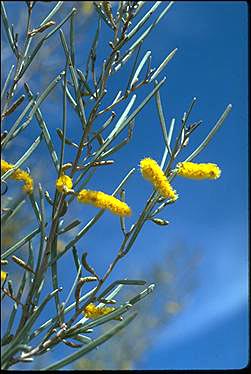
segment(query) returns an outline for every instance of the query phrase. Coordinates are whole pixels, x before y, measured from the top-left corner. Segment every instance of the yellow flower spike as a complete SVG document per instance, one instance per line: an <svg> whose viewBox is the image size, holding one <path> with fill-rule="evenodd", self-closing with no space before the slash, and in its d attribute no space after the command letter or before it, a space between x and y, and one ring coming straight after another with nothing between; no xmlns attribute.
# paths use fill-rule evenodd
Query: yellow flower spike
<svg viewBox="0 0 251 374"><path fill-rule="evenodd" d="M98 307L96 306L92 303L88 304L84 310L84 314L86 318L90 318L95 319L99 317L110 313L116 309L113 307Z"/></svg>
<svg viewBox="0 0 251 374"><path fill-rule="evenodd" d="M24 186L22 187L23 191L27 193L31 193L33 190L33 180L27 172L19 169L18 169L13 173L12 177L16 180L24 181Z"/></svg>
<svg viewBox="0 0 251 374"><path fill-rule="evenodd" d="M1 282L4 282L7 276L7 273L1 270Z"/></svg>
<svg viewBox="0 0 251 374"><path fill-rule="evenodd" d="M178 163L175 170L177 171L177 175L182 176L186 178L202 180L205 179L215 179L219 178L221 174L221 170L220 169L216 164L210 163L201 163L185 162L182 162Z"/></svg>
<svg viewBox="0 0 251 374"><path fill-rule="evenodd" d="M9 163L2 159L1 160L1 171L3 174L13 168L14 165Z"/></svg>
<svg viewBox="0 0 251 374"><path fill-rule="evenodd" d="M22 187L23 191L27 193L31 193L33 190L33 180L29 173L23 170L19 169L18 169L14 171L14 172L11 176L11 178L18 181L22 181L24 182L24 186ZM9 163L2 159L1 160L1 172L4 173L10 170L14 167L14 165Z"/></svg>
<svg viewBox="0 0 251 374"><path fill-rule="evenodd" d="M57 179L56 183L56 187L59 192L63 193L67 193L72 189L73 185L72 179L68 176L63 174Z"/></svg>
<svg viewBox="0 0 251 374"><path fill-rule="evenodd" d="M110 210L113 214L118 215L123 217L126 216L130 216L131 214L131 210L129 206L125 203L117 199L113 196L104 193L100 191L82 190L78 194L77 198L79 202L93 205L98 208Z"/></svg>
<svg viewBox="0 0 251 374"><path fill-rule="evenodd" d="M153 184L155 188L163 197L175 200L179 197L178 196L175 190L173 189L164 173L156 161L150 158L146 158L142 160L141 159L140 164L141 172L142 176Z"/></svg>

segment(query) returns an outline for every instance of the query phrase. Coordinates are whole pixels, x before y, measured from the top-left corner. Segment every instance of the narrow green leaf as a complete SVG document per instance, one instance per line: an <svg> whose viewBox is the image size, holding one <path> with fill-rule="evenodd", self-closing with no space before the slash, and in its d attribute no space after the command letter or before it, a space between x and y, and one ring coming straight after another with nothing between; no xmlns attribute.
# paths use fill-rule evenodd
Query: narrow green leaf
<svg viewBox="0 0 251 374"><path fill-rule="evenodd" d="M50 319L44 323L31 334L30 339L31 340L38 336L41 333L49 326L53 323L58 319L58 316L54 316L56 317ZM79 303L81 303L92 295L95 291L97 287L94 287L93 289L84 295L80 297ZM68 313L73 310L76 306L76 302L75 302L70 305L71 306L66 307L64 311L64 315Z"/></svg>
<svg viewBox="0 0 251 374"><path fill-rule="evenodd" d="M9 23L7 15L5 8L4 3L5 2L1 1L1 13L3 21L3 25L4 25L8 40L8 41L13 52L18 59L18 52L15 47L14 41L12 36L11 29L9 25Z"/></svg>
<svg viewBox="0 0 251 374"><path fill-rule="evenodd" d="M14 171L22 165L30 156L33 153L40 143L42 139L42 135L40 135L32 144L22 157L17 161L13 168L6 172L2 177L2 181L6 181L14 172Z"/></svg>
<svg viewBox="0 0 251 374"><path fill-rule="evenodd" d="M99 295L99 299L102 298L104 298L106 294L110 292L115 286L120 285L145 285L146 283L146 281L142 280L133 280L123 279L121 280L117 280L115 281L110 285Z"/></svg>
<svg viewBox="0 0 251 374"><path fill-rule="evenodd" d="M75 13L73 13L70 19L70 44L71 56L71 60L73 64L74 67L75 65L75 36L74 23L74 19Z"/></svg>
<svg viewBox="0 0 251 374"><path fill-rule="evenodd" d="M60 37L62 45L63 46L66 57L67 63L68 63L71 76L74 87L76 99L77 99L77 107L79 115L83 128L86 126L86 117L80 89L75 68L72 65L71 57L66 41L64 34L62 30L60 30Z"/></svg>
<svg viewBox="0 0 251 374"><path fill-rule="evenodd" d="M131 89L134 85L134 84L138 82L138 79L139 75L145 64L151 55L151 51L147 51L143 58L142 59L133 77L131 82L130 87Z"/></svg>
<svg viewBox="0 0 251 374"><path fill-rule="evenodd" d="M7 328L4 336L3 339L10 335L12 327L14 322L18 307L18 303L14 303L9 319ZM19 300L20 300L24 290L26 282L27 274L27 272L25 271L22 278L18 291L16 295L16 299Z"/></svg>
<svg viewBox="0 0 251 374"><path fill-rule="evenodd" d="M165 67L169 61L173 58L175 54L178 49L176 47L165 59L160 65L151 77L149 82L151 82L155 79L156 79L159 74Z"/></svg>
<svg viewBox="0 0 251 374"><path fill-rule="evenodd" d="M76 69L77 73L78 74L80 79L87 91L90 96L93 96L90 86L89 86L87 81L83 73L80 69Z"/></svg>
<svg viewBox="0 0 251 374"><path fill-rule="evenodd" d="M32 118L34 114L39 107L45 99L55 87L65 74L65 71L62 71L57 77L52 80L48 86L43 92L44 93L40 94L30 114L29 115L28 119Z"/></svg>
<svg viewBox="0 0 251 374"><path fill-rule="evenodd" d="M21 208L25 203L25 199L22 198L24 197L22 197L18 199L14 205L10 207L8 212L1 217L1 223L2 225L6 225L16 214Z"/></svg>
<svg viewBox="0 0 251 374"><path fill-rule="evenodd" d="M46 371L47 370L57 370L67 365L76 360L103 343L112 337L125 327L136 317L137 313L135 313L123 321L118 324L114 327L110 329L104 334L97 338L91 343L87 344L85 347L81 348L76 352L57 362L47 367L42 369L42 370Z"/></svg>
<svg viewBox="0 0 251 374"><path fill-rule="evenodd" d="M112 25L110 24L109 20L101 9L101 7L97 4L94 2L93 3L95 7L95 9L99 15L104 21L108 26L108 27L112 29Z"/></svg>
<svg viewBox="0 0 251 374"><path fill-rule="evenodd" d="M57 30L61 28L64 23L72 16L72 14L76 12L76 8L73 8L69 14L50 32L42 39L39 42L32 52L28 59L27 59L26 63L22 69L19 77L20 78L31 64L33 60L41 48L44 42L54 34Z"/></svg>
<svg viewBox="0 0 251 374"><path fill-rule="evenodd" d="M81 263L80 265L77 272L75 279L70 290L64 303L65 307L67 305L74 290L78 282L81 272L82 268Z"/></svg>
<svg viewBox="0 0 251 374"><path fill-rule="evenodd" d="M54 8L50 11L50 12L44 19L40 24L39 27L43 26L45 24L52 19L52 18L58 11L64 3L64 1L58 1Z"/></svg>
<svg viewBox="0 0 251 374"><path fill-rule="evenodd" d="M101 25L101 20L99 16L98 21L97 29L96 31L93 42L91 47L87 58L86 69L86 77L88 77L89 66L91 58L91 55L96 54L96 50L99 36Z"/></svg>
<svg viewBox="0 0 251 374"><path fill-rule="evenodd" d="M41 128L47 146L51 157L55 167L58 172L59 169L59 164L58 157L56 152L47 126L43 118L42 113L40 109L37 109L35 116L40 128ZM30 99L31 100L35 103L35 106L37 104L35 100L34 101L34 96L27 83L26 82L25 87Z"/></svg>
<svg viewBox="0 0 251 374"><path fill-rule="evenodd" d="M59 231L58 233L59 235L71 230L72 229L77 226L82 222L78 220L75 220L73 221L68 225L64 228Z"/></svg>
<svg viewBox="0 0 251 374"><path fill-rule="evenodd" d="M160 95L159 91L157 91L155 97L156 97L156 101L158 112L159 117L162 130L164 141L170 156L171 158L172 153L170 147L170 145L168 139L167 131L166 126L165 119L162 107Z"/></svg>
<svg viewBox="0 0 251 374"><path fill-rule="evenodd" d="M126 139L125 139L121 142L110 149L102 154L100 158L100 159L104 160L103 159L117 152L127 144L128 144L129 141L127 137Z"/></svg>
<svg viewBox="0 0 251 374"><path fill-rule="evenodd" d="M31 204L33 210L37 219L39 226L41 223L41 213L38 205L36 199L35 201L34 191L31 192L33 193L29 194L29 197Z"/></svg>
<svg viewBox="0 0 251 374"><path fill-rule="evenodd" d="M65 137L65 139L63 133L61 129L57 128L56 131L59 137L62 141L62 143L64 142L65 144L70 145L76 148L78 148L78 145L75 143L70 139Z"/></svg>
<svg viewBox="0 0 251 374"><path fill-rule="evenodd" d="M186 162L192 161L198 154L202 152L204 148L205 148L222 125L230 112L232 108L232 106L233 105L229 104L219 119L216 123L212 130L210 131L208 135L203 141L195 150L191 155L189 155L185 161Z"/></svg>
<svg viewBox="0 0 251 374"><path fill-rule="evenodd" d="M14 65L12 65L10 69L5 82L3 88L1 92L1 102L5 94L5 92L8 86L12 73L14 69Z"/></svg>
<svg viewBox="0 0 251 374"><path fill-rule="evenodd" d="M66 82L66 86L64 86L64 82L62 82L63 87L66 91L66 94L69 101L75 111L77 112L77 104L75 100L73 98L67 86L67 84Z"/></svg>
<svg viewBox="0 0 251 374"><path fill-rule="evenodd" d="M129 300L129 302L132 306L133 305L145 297L154 290L155 286L156 285L152 284L148 286L145 290L141 292L136 296Z"/></svg>
<svg viewBox="0 0 251 374"><path fill-rule="evenodd" d="M25 244L30 240L36 235L40 232L40 228L37 228L34 230L29 234L24 237L12 246L5 251L1 256L1 259L5 259L11 255L17 250Z"/></svg>
<svg viewBox="0 0 251 374"><path fill-rule="evenodd" d="M62 129L62 136L61 141L62 139L61 146L60 160L59 167L59 175L60 175L62 170L62 166L64 162L64 154L66 141L66 135L67 117L67 96L66 92L67 82L67 76L65 73L64 80L63 88L64 86L63 93L63 110ZM65 70L66 72L66 67Z"/></svg>
<svg viewBox="0 0 251 374"><path fill-rule="evenodd" d="M4 149L10 140L11 140L19 134L26 126L23 124L18 128L19 125L28 111L31 109L34 104L34 100L31 100L24 109L15 122L4 139L2 143L2 148Z"/></svg>
<svg viewBox="0 0 251 374"><path fill-rule="evenodd" d="M163 17L169 10L173 4L174 2L175 1L171 1L168 5L161 13L158 17L143 33L129 48L125 54L119 60L117 64L114 69L116 71L118 71L126 62L132 55L135 50L145 39L149 34L156 26Z"/></svg>
<svg viewBox="0 0 251 374"><path fill-rule="evenodd" d="M31 316L23 327L19 332L15 338L11 343L9 348L5 351L2 357L2 361L4 362L10 358L19 349L18 345L26 340L26 336L30 331L31 328L39 316L46 305L61 289L57 289L53 291L44 299L44 300L38 308L33 312Z"/></svg>
<svg viewBox="0 0 251 374"><path fill-rule="evenodd" d="M155 3L150 9L141 19L139 22L137 22L136 26L131 30L127 36L127 40L130 40L142 27L156 10L162 2L163 1L156 1Z"/></svg>

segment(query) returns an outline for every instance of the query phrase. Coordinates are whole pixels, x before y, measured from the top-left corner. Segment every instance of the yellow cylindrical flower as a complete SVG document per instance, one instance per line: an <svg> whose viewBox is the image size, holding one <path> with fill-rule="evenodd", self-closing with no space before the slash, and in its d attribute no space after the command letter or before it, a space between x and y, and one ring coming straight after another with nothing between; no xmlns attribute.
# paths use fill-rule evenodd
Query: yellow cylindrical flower
<svg viewBox="0 0 251 374"><path fill-rule="evenodd" d="M141 159L140 165L142 176L153 184L155 188L163 197L171 199L177 199L178 196L175 190L173 189L164 173L156 161L150 158L146 158L142 160Z"/></svg>
<svg viewBox="0 0 251 374"><path fill-rule="evenodd" d="M13 168L14 165L9 163L2 159L1 160L1 171L3 174Z"/></svg>
<svg viewBox="0 0 251 374"><path fill-rule="evenodd" d="M24 182L24 186L22 187L23 191L27 193L31 193L33 190L33 180L29 173L23 170L19 169L18 169L14 171L10 178L11 178L18 181L22 181ZM14 165L9 163L2 159L1 160L1 172L4 173L10 170L14 167Z"/></svg>
<svg viewBox="0 0 251 374"><path fill-rule="evenodd" d="M84 203L93 205L99 208L104 209L110 210L113 214L121 216L130 216L131 214L131 210L129 206L125 203L112 196L99 191L85 190L85 189L80 191L77 197L78 201Z"/></svg>
<svg viewBox="0 0 251 374"><path fill-rule="evenodd" d="M24 186L22 187L23 191L27 193L31 193L33 190L33 180L27 172L20 169L18 169L13 173L12 177L13 179L22 181L24 182Z"/></svg>
<svg viewBox="0 0 251 374"><path fill-rule="evenodd" d="M182 176L186 178L202 180L203 179L215 179L219 178L221 174L221 170L220 169L216 164L210 163L201 163L185 162L182 162L178 163L175 170L177 171L177 175Z"/></svg>
<svg viewBox="0 0 251 374"><path fill-rule="evenodd" d="M92 303L88 304L84 310L84 314L86 318L90 318L95 319L103 315L110 313L116 309L113 307L98 307L96 306Z"/></svg>
<svg viewBox="0 0 251 374"><path fill-rule="evenodd" d="M1 270L1 282L4 282L7 276L7 273Z"/></svg>
<svg viewBox="0 0 251 374"><path fill-rule="evenodd" d="M59 192L64 193L68 193L68 191L72 189L73 185L72 179L68 176L63 174L57 179L56 183L56 187Z"/></svg>

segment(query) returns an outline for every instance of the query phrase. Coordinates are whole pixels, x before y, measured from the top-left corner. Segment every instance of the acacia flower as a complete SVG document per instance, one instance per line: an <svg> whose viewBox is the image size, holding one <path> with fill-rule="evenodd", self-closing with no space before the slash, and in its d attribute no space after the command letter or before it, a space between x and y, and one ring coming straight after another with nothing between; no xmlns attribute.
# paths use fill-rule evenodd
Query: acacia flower
<svg viewBox="0 0 251 374"><path fill-rule="evenodd" d="M220 169L216 164L210 163L201 163L185 162L182 162L178 163L175 170L176 170L178 175L188 178L193 179L215 179L219 178L221 174L221 170Z"/></svg>
<svg viewBox="0 0 251 374"><path fill-rule="evenodd" d="M29 173L23 170L19 169L18 169L14 171L10 178L15 179L13 180L23 181L24 183L23 188L22 186L23 191L27 193L31 193L33 190L33 180L29 174ZM9 163L2 159L1 160L1 172L4 173L10 170L14 167L14 165Z"/></svg>
<svg viewBox="0 0 251 374"><path fill-rule="evenodd" d="M6 160L1 159L1 171L3 174L13 168L13 165L8 163L9 162L4 161Z"/></svg>
<svg viewBox="0 0 251 374"><path fill-rule="evenodd" d="M100 191L96 191L88 190L82 189L77 196L78 201L84 203L93 205L98 208L110 210L113 214L121 216L130 216L131 214L131 210L129 206L125 203L119 200L113 196L106 194Z"/></svg>
<svg viewBox="0 0 251 374"><path fill-rule="evenodd" d="M146 158L142 160L141 159L140 164L141 172L143 177L148 180L153 184L155 188L163 197L172 199L176 200L178 196L175 190L173 189L164 173L156 161L150 158Z"/></svg>
<svg viewBox="0 0 251 374"><path fill-rule="evenodd" d="M56 187L59 192L63 193L67 193L72 189L73 185L72 179L68 176L63 174L57 179L56 183Z"/></svg>
<svg viewBox="0 0 251 374"><path fill-rule="evenodd" d="M86 318L90 318L95 319L103 315L105 315L115 310L115 308L113 307L100 307L96 306L92 303L88 304L84 310L84 314Z"/></svg>
<svg viewBox="0 0 251 374"><path fill-rule="evenodd" d="M4 282L7 276L7 273L1 270L1 282Z"/></svg>

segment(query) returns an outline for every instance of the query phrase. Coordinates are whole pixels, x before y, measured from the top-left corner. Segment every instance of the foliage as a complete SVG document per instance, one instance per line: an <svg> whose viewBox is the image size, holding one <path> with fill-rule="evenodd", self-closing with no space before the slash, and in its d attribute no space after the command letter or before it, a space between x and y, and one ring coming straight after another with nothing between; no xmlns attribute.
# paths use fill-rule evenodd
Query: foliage
<svg viewBox="0 0 251 374"><path fill-rule="evenodd" d="M1 146L5 157L35 121L38 125L39 133L31 144L26 145L25 152L11 164L11 160L3 160L1 182L11 188L15 180L29 181L30 188L26 188L21 201L13 199L11 208L7 203L2 215L2 227L8 227L9 219L21 210L24 200L29 203L33 214L32 227L16 241L6 248L0 257L4 267L7 262L20 266L23 272L19 285L7 277L2 284L2 300L11 302L13 306L2 340L2 368L7 369L15 364L30 362L63 344L71 348L74 352L42 369L49 370L62 368L80 358L128 327L137 315L133 306L154 291L154 284L149 285L137 294L126 298L118 304L114 299L124 286L143 286L148 282L140 279L118 279L109 283L114 268L131 250L144 224L149 221L165 227L168 222L157 216L167 205L175 203L177 197L170 184L179 171L173 163L187 145L189 139L201 122L189 123L190 114L197 99L194 99L178 125L178 137L173 141L174 119L167 130L164 113L161 102L160 90L165 82L165 77L158 82L159 77L166 66L175 55L177 48L168 53L158 68L152 68L152 58L150 50L140 59L140 50L146 39L172 7L173 3L155 2L144 13L145 1L93 2L97 18L97 28L84 64L77 61L75 23L77 11L74 7L60 20L65 3L61 1L47 6L51 9L41 22L33 28L32 20L38 6L37 1L25 1L27 20L25 30L21 29L21 36L10 22L4 2L1 2L2 22L15 62L10 66L1 91L2 104L1 113L2 125ZM96 171L114 163L113 156L130 141L135 119L153 97L155 98L165 146L165 150L160 165L150 158L150 167L142 173L154 188L141 212L128 230L126 218L132 212L125 202L125 187L136 172L136 168L130 169L111 195L85 189ZM103 275L98 273L88 261L88 254L78 247L80 239L86 236L101 218L107 209L118 215L123 238L115 256ZM39 94L32 92L31 71L39 54L54 36L58 34L64 56L60 63L60 69ZM31 169L24 169L44 144L52 162L49 175L55 175L51 190L44 188ZM50 94L60 86L62 93L62 127L57 129L59 146L41 108L50 100ZM91 203L101 209L77 233L72 230L84 222L75 219L65 226L63 220L73 208L77 200L85 203ZM76 272L72 271L72 285L66 299L62 301L58 267L59 259L72 252ZM204 140L183 162L191 162L204 149L223 123L231 108L230 104ZM110 35L109 50L100 63L98 59L98 43L102 37L101 25L108 28ZM81 137L75 141L68 137L68 112L75 112L81 131ZM85 312L92 303L105 312L109 310L104 306L111 303L117 306L90 320ZM55 310L49 320L41 324L44 311L51 304L55 304ZM121 86L115 96L109 90L109 82L115 76ZM125 66L130 68L125 88L119 79L120 71ZM58 251L61 236L71 231L71 239ZM16 252L28 245L28 260L18 257ZM140 103L136 103L137 94L147 88L148 92ZM164 7L154 20L156 11L160 6ZM121 142L120 137L126 130L128 134ZM89 291L82 295L81 289L90 287ZM100 325L106 326L104 330L98 335ZM144 26L149 20L150 24L144 31ZM204 178L208 178L208 174L204 172ZM49 271L51 276L45 277ZM107 327L111 320L112 326ZM89 337L90 332L94 338Z"/></svg>

